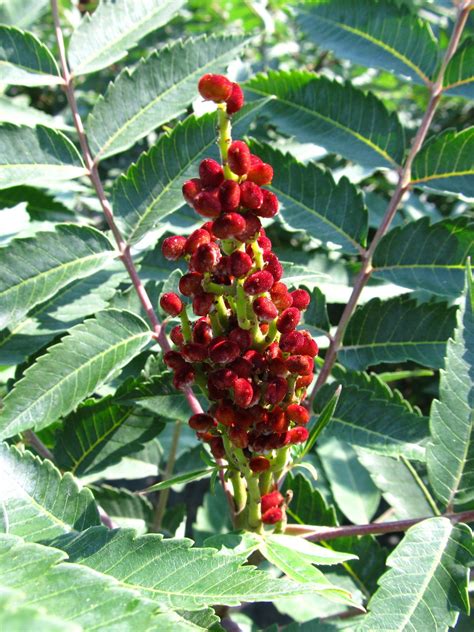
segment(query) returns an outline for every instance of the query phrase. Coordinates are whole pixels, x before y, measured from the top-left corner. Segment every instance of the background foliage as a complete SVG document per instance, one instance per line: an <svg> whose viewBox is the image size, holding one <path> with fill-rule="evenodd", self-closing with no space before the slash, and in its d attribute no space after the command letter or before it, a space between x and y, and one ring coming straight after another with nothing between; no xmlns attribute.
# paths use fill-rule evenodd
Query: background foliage
<svg viewBox="0 0 474 632"><path fill-rule="evenodd" d="M371 275L350 318L332 375L314 400L316 420L332 411L332 421L284 485L294 495L288 511L292 525L334 526L426 517L403 536L346 536L324 542L324 549L303 541L231 535L224 495L212 476L212 464L185 423L189 415L185 398L173 389L141 307L123 267L89 178L65 96L50 8L47 0L2 0L0 14L0 439L0 623L4 629L90 630L228 630L229 617L244 630L416 630L470 630L468 570L472 562L470 530L466 524L455 525L440 514L474 510L473 374L474 343L472 278L466 262L473 253L474 135L472 116L474 44L472 12L444 76L444 91L427 139L412 163L410 191L373 254ZM248 104L234 119L234 137L244 136L260 156L275 167L272 188L282 202L282 213L266 227L291 285L314 293L305 323L326 350L348 300L366 249L381 223L402 165L429 101L429 84L436 78L457 15L453 3L424 0L310 0L302 2L224 0L123 0L83 3L59 1L80 113L104 188L154 306L161 291L175 289L181 272L161 256L160 243L167 234L192 232L197 219L181 199L180 188L204 156L217 157L214 114L197 99L196 82L204 72L223 72L243 83ZM135 493L174 474L172 492ZM335 410L332 395L342 386ZM252 602L273 602L255 609Z"/></svg>

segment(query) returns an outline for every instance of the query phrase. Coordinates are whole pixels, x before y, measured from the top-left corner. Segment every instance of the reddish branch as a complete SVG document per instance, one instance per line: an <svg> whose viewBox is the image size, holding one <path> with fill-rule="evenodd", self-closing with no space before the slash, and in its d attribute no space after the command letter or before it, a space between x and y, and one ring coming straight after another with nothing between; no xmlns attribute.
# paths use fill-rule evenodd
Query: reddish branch
<svg viewBox="0 0 474 632"><path fill-rule="evenodd" d="M420 150L428 132L436 109L443 93L443 82L446 68L457 48L470 11L474 5L472 1L465 1L460 3L456 22L436 80L429 85L430 93L430 100L405 162L398 175L398 182L381 223L369 247L362 255L362 267L355 281L351 296L344 310L334 335L327 350L324 363L309 401L311 405L319 388L326 382L333 368L348 323L356 307L361 294L372 273L372 260L374 252L380 241L389 228L404 195L410 189L411 179L411 171L414 159Z"/></svg>

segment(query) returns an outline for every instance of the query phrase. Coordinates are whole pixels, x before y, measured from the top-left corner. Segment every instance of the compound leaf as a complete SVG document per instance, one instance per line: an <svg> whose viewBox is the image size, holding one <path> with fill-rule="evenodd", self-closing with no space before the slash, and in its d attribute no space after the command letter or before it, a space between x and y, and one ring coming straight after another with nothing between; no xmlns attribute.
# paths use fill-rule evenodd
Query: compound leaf
<svg viewBox="0 0 474 632"><path fill-rule="evenodd" d="M470 99L474 98L474 37L471 36L465 39L449 62L444 75L444 90L447 94L452 95L461 96Z"/></svg>

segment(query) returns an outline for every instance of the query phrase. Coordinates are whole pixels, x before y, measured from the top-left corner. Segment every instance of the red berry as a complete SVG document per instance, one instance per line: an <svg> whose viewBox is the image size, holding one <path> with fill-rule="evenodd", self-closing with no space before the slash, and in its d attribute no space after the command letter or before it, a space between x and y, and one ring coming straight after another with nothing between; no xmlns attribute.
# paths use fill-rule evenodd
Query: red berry
<svg viewBox="0 0 474 632"><path fill-rule="evenodd" d="M199 166L199 173L202 184L204 188L212 188L217 187L224 181L224 175L222 167L215 159L207 158L202 160Z"/></svg>
<svg viewBox="0 0 474 632"><path fill-rule="evenodd" d="M206 316L209 312L213 304L214 298L213 294L203 292L194 296L192 305L194 313L198 316Z"/></svg>
<svg viewBox="0 0 474 632"><path fill-rule="evenodd" d="M273 193L267 190L263 190L263 199L262 204L256 212L260 217L269 218L274 217L277 213L279 208L279 204L277 196Z"/></svg>
<svg viewBox="0 0 474 632"><path fill-rule="evenodd" d="M284 499L279 491L273 491L262 496L261 501L261 509L263 514L269 509L273 507L280 507L284 503ZM262 458L261 456L256 458Z"/></svg>
<svg viewBox="0 0 474 632"><path fill-rule="evenodd" d="M286 414L289 420L294 422L299 425L304 425L308 423L310 416L308 410L304 406L296 404L290 404L286 410Z"/></svg>
<svg viewBox="0 0 474 632"><path fill-rule="evenodd" d="M264 269L270 272L273 277L275 282L279 282L283 274L283 267L275 254L271 252L263 254L263 257L266 264Z"/></svg>
<svg viewBox="0 0 474 632"><path fill-rule="evenodd" d="M244 449L248 447L249 442L248 435L245 429L236 427L232 427L229 432L229 437L234 446L238 448Z"/></svg>
<svg viewBox="0 0 474 632"><path fill-rule="evenodd" d="M264 271L259 271L252 274L245 280L244 284L244 288L245 292L251 295L261 294L270 290L274 283L274 279L270 272L263 270Z"/></svg>
<svg viewBox="0 0 474 632"><path fill-rule="evenodd" d="M247 209L251 210L255 210L259 209L263 202L263 192L261 188L256 184L249 181L245 181L240 185L241 195L240 199L241 205Z"/></svg>
<svg viewBox="0 0 474 632"><path fill-rule="evenodd" d="M270 252L272 248L272 243L270 239L263 233L263 228L260 235L257 240L258 245L259 245L264 252Z"/></svg>
<svg viewBox="0 0 474 632"><path fill-rule="evenodd" d="M311 336L308 332L302 332L304 340L300 346L299 353L313 357L318 356L319 348L315 340Z"/></svg>
<svg viewBox="0 0 474 632"><path fill-rule="evenodd" d="M250 167L250 151L246 143L242 141L235 141L229 146L228 153L228 163L232 172L240 176L247 174Z"/></svg>
<svg viewBox="0 0 474 632"><path fill-rule="evenodd" d="M284 360L279 358L275 358L268 361L268 369L271 375L280 376L285 376L288 372L286 364Z"/></svg>
<svg viewBox="0 0 474 632"><path fill-rule="evenodd" d="M249 461L249 466L252 471L257 473L265 471L270 468L270 461L266 457L262 456L254 456Z"/></svg>
<svg viewBox="0 0 474 632"><path fill-rule="evenodd" d="M251 405L254 393L252 386L250 382L244 378L239 377L235 381L233 386L234 394L234 400L235 404L241 408L247 408Z"/></svg>
<svg viewBox="0 0 474 632"><path fill-rule="evenodd" d="M254 369L253 364L247 359L243 357L240 357L235 359L231 364L230 362L229 368L240 378L250 378Z"/></svg>
<svg viewBox="0 0 474 632"><path fill-rule="evenodd" d="M240 187L238 183L232 180L226 180L219 186L219 198L223 211L228 212L237 210L240 204Z"/></svg>
<svg viewBox="0 0 474 632"><path fill-rule="evenodd" d="M263 371L266 367L266 362L264 356L259 352L255 350L251 349L246 352L243 356L243 359L250 363L254 370L258 372Z"/></svg>
<svg viewBox="0 0 474 632"><path fill-rule="evenodd" d="M287 394L288 389L288 385L286 379L282 377L278 376L268 382L267 389L265 396L266 401L271 405L276 405L283 401Z"/></svg>
<svg viewBox="0 0 474 632"><path fill-rule="evenodd" d="M173 293L166 293L161 296L160 303L161 308L168 314L173 317L179 315L183 309L184 306L183 303L177 294Z"/></svg>
<svg viewBox="0 0 474 632"><path fill-rule="evenodd" d="M205 74L200 79L198 83L198 88L199 92L204 99L219 102L226 101L232 95L233 83L226 78L225 76L217 74Z"/></svg>
<svg viewBox="0 0 474 632"><path fill-rule="evenodd" d="M298 377L297 381L296 382L295 387L297 390L303 388L304 388L310 385L313 379L313 375L312 373L307 375Z"/></svg>
<svg viewBox="0 0 474 632"><path fill-rule="evenodd" d="M186 363L181 354L175 351L169 351L164 354L163 358L166 365L173 370L177 370L186 366Z"/></svg>
<svg viewBox="0 0 474 632"><path fill-rule="evenodd" d="M299 426L289 430L287 434L289 443L295 444L304 442L308 439L309 435L309 431L305 427Z"/></svg>
<svg viewBox="0 0 474 632"><path fill-rule="evenodd" d="M225 339L220 341L209 349L209 356L212 362L220 364L226 364L231 362L237 358L240 354L240 350L238 346L233 342L229 340Z"/></svg>
<svg viewBox="0 0 474 632"><path fill-rule="evenodd" d="M190 427L194 430L199 431L206 431L210 429L214 424L214 420L212 416L204 413L199 413L190 417L188 423Z"/></svg>
<svg viewBox="0 0 474 632"><path fill-rule="evenodd" d="M244 230L236 236L240 241L245 242L254 239L259 232L261 228L261 223L258 217L252 213L246 213L244 216L246 223Z"/></svg>
<svg viewBox="0 0 474 632"><path fill-rule="evenodd" d="M208 350L206 345L194 342L190 342L182 346L181 352L184 358L189 362L193 363L198 362L202 362L207 359L208 355Z"/></svg>
<svg viewBox="0 0 474 632"><path fill-rule="evenodd" d="M223 401L217 406L215 410L214 415L218 422L226 426L231 426L238 421L237 420L236 411L232 402L228 401Z"/></svg>
<svg viewBox="0 0 474 632"><path fill-rule="evenodd" d="M302 355L292 355L287 358L286 363L288 370L292 373L302 375L308 375L312 374L314 366L314 361L310 356Z"/></svg>
<svg viewBox="0 0 474 632"><path fill-rule="evenodd" d="M298 289L291 292L291 296L293 301L292 306L302 311L306 309L309 305L311 299L309 294L306 290Z"/></svg>
<svg viewBox="0 0 474 632"><path fill-rule="evenodd" d="M215 242L211 242L199 246L192 256L190 262L190 269L202 273L213 271L215 267L220 260L222 255L219 247Z"/></svg>
<svg viewBox="0 0 474 632"><path fill-rule="evenodd" d="M229 340L237 344L242 352L244 352L251 346L252 340L250 332L237 327L231 330L228 336Z"/></svg>
<svg viewBox="0 0 474 632"><path fill-rule="evenodd" d="M202 292L202 285L203 275L198 272L191 272L185 274L180 278L179 283L179 291L185 296L190 297L194 295Z"/></svg>
<svg viewBox="0 0 474 632"><path fill-rule="evenodd" d="M183 196L186 202L192 206L195 198L197 194L201 192L202 188L202 184L200 178L194 178L187 181L183 184L182 190Z"/></svg>
<svg viewBox="0 0 474 632"><path fill-rule="evenodd" d="M237 83L232 83L232 91L230 97L226 99L227 107L227 112L230 116L235 113L241 109L244 103L244 95L242 90Z"/></svg>
<svg viewBox="0 0 474 632"><path fill-rule="evenodd" d="M289 422L286 417L285 412L281 408L277 407L269 413L268 422L271 428L275 433L280 434L285 432L288 430Z"/></svg>
<svg viewBox="0 0 474 632"><path fill-rule="evenodd" d="M247 275L253 265L252 258L246 253L238 250L233 252L230 256L230 274L236 277L241 277Z"/></svg>
<svg viewBox="0 0 474 632"><path fill-rule="evenodd" d="M218 195L213 191L202 191L196 195L193 201L193 207L201 216L213 218L218 217L222 210Z"/></svg>
<svg viewBox="0 0 474 632"><path fill-rule="evenodd" d="M253 159L249 170L247 174L247 179L255 183L260 186L266 185L272 182L273 176L273 169L270 164L265 163L259 159L257 160Z"/></svg>
<svg viewBox="0 0 474 632"><path fill-rule="evenodd" d="M274 284L274 285L271 289L270 294L273 301L279 310L279 311L283 311L287 308L292 306L292 298L285 284L279 281Z"/></svg>
<svg viewBox="0 0 474 632"><path fill-rule="evenodd" d="M294 330L282 335L280 339L280 346L281 350L285 353L290 353L294 354L299 352L301 347L304 343L304 338L303 334L299 331Z"/></svg>
<svg viewBox="0 0 474 632"><path fill-rule="evenodd" d="M287 333L295 329L299 322L300 318L300 312L297 308L289 307L283 311L278 319L277 324L277 329L282 333Z"/></svg>
<svg viewBox="0 0 474 632"><path fill-rule="evenodd" d="M221 390L224 390L232 388L237 378L236 373L229 368L222 368L215 371L209 376L209 380L214 387Z"/></svg>
<svg viewBox="0 0 474 632"><path fill-rule="evenodd" d="M224 445L221 437L213 437L209 442L211 452L216 459L220 459L226 457Z"/></svg>
<svg viewBox="0 0 474 632"><path fill-rule="evenodd" d="M265 524L269 524L273 525L279 522L283 519L283 514L282 510L278 507L272 507L262 514L262 522Z"/></svg>
<svg viewBox="0 0 474 632"><path fill-rule="evenodd" d="M191 385L194 381L195 374L192 366L188 364L176 371L173 379L173 383L176 389L180 390L185 388Z"/></svg>
<svg viewBox="0 0 474 632"><path fill-rule="evenodd" d="M205 318L201 318L195 322L193 326L193 338L194 342L199 343L204 345L208 345L212 339L212 328Z"/></svg>
<svg viewBox="0 0 474 632"><path fill-rule="evenodd" d="M275 319L278 315L278 311L277 309L270 299L263 297L259 297L254 300L252 307L254 312L257 316L257 318L261 321L269 322Z"/></svg>
<svg viewBox="0 0 474 632"><path fill-rule="evenodd" d="M245 220L243 216L238 213L232 212L230 213L226 213L217 218L214 222L213 229L214 234L220 239L229 239L234 237L245 229Z"/></svg>
<svg viewBox="0 0 474 632"><path fill-rule="evenodd" d="M200 228L191 233L186 240L185 251L186 255L192 255L197 249L200 245L211 242L211 238L209 232L204 229Z"/></svg>
<svg viewBox="0 0 474 632"><path fill-rule="evenodd" d="M177 326L173 327L170 333L170 337L172 341L175 345L179 347L183 344L184 344L184 337L182 333L182 329L180 325L175 325Z"/></svg>
<svg viewBox="0 0 474 632"><path fill-rule="evenodd" d="M170 236L163 241L162 246L162 253L164 257L168 260L173 261L179 260L184 253L185 249L186 242L186 238L182 236Z"/></svg>

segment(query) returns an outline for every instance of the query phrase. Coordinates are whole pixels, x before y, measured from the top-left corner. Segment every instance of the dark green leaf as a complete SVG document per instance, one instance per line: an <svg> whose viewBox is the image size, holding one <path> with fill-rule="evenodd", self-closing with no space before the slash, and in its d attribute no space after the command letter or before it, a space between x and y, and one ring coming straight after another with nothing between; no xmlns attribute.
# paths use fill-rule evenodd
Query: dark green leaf
<svg viewBox="0 0 474 632"><path fill-rule="evenodd" d="M365 243L367 235L367 213L361 193L344 177L336 183L329 171L324 171L314 164L304 165L298 162L289 154L283 154L267 145L252 143L252 152L274 167L274 178L269 188L277 195L282 206L281 215L284 222L292 229L301 230L319 240L339 245L344 252L357 253Z"/></svg>
<svg viewBox="0 0 474 632"><path fill-rule="evenodd" d="M474 126L459 132L448 130L431 138L422 148L415 158L412 170L412 184L442 191L462 194L469 197L474 197Z"/></svg>
<svg viewBox="0 0 474 632"><path fill-rule="evenodd" d="M474 254L474 222L466 217L459 217L452 219L446 219L431 225L429 219L425 218L394 229L384 236L375 250L373 261L374 275L405 287L425 290L431 293L450 296L460 294L463 288L465 263L468 256Z"/></svg>
<svg viewBox="0 0 474 632"><path fill-rule="evenodd" d="M394 167L401 162L405 149L405 132L395 114L389 114L382 102L370 93L366 94L347 83L343 85L305 71L279 72L270 71L267 76L259 75L245 84L249 93L258 97L277 96L265 106L265 113L273 125L277 126L283 133L294 137L300 142L311 142L321 145L331 152L338 153L367 167Z"/></svg>
<svg viewBox="0 0 474 632"><path fill-rule="evenodd" d="M439 54L437 43L428 24L415 16L404 6L399 6L391 0L325 0L312 0L299 8L298 23L304 32L318 45L334 51L336 55L368 67L377 67L409 77L417 83L428 83L436 67Z"/></svg>
<svg viewBox="0 0 474 632"><path fill-rule="evenodd" d="M430 421L432 440L427 449L429 480L438 498L447 506L453 507L457 511L474 508L474 315L474 291L470 268L467 273L466 291L462 306L459 311L457 326L452 339L448 343L445 365L440 377L440 401L435 400L432 405Z"/></svg>
<svg viewBox="0 0 474 632"><path fill-rule="evenodd" d="M108 485L103 485L99 487L91 487L95 500L111 519L115 523L121 526L126 526L125 521L130 527L132 522L137 521L142 521L146 524L151 524L153 519L153 505L143 496L132 492L125 488L119 488Z"/></svg>
<svg viewBox="0 0 474 632"><path fill-rule="evenodd" d="M303 315L305 328L310 330L315 335L321 335L329 332L330 326L326 305L326 298L319 288L314 288L311 294L311 302L308 308Z"/></svg>
<svg viewBox="0 0 474 632"><path fill-rule="evenodd" d="M125 150L131 146L138 140L168 121L183 113L197 95L196 85L198 80L203 73L224 71L227 64L237 56L244 43L242 37L228 36L211 36L179 41L168 47L161 48L145 59L131 72L127 67L109 87L104 97L97 102L87 121L87 132L96 161Z"/></svg>
<svg viewBox="0 0 474 632"><path fill-rule="evenodd" d="M380 586L369 603L369 613L357 629L358 632L372 632L376 630L389 630L393 632L412 630L429 630L435 632L443 632L455 624L459 612L468 610L468 595L467 590L468 570L467 566L473 560L470 554L471 544L471 531L466 525L452 525L447 518L431 518L409 529L402 541L388 559L387 563L390 568L379 581Z"/></svg>
<svg viewBox="0 0 474 632"><path fill-rule="evenodd" d="M13 85L36 86L57 84L62 82L56 62L46 46L39 41L32 33L25 32L17 28L0 25L0 66L2 70L2 82Z"/></svg>
<svg viewBox="0 0 474 632"><path fill-rule="evenodd" d="M146 34L166 24L182 8L183 0L119 0L102 0L92 15L87 15L82 21L71 37L68 52L68 58L75 75L93 72L101 69L124 57L129 49L139 42Z"/></svg>
<svg viewBox="0 0 474 632"><path fill-rule="evenodd" d="M449 308L443 303L429 303L417 304L416 300L405 295L384 301L374 299L358 309L349 322L344 338L344 345L339 354L339 360L349 368L360 369L384 362L400 362L411 360L428 367L438 368L442 366L447 341L454 328L456 308Z"/></svg>
<svg viewBox="0 0 474 632"><path fill-rule="evenodd" d="M32 238L14 240L6 248L0 249L0 267L2 274L0 281L0 328L15 324L34 306L54 296L58 290L68 285L73 281L90 275L106 265L114 255L113 246L103 234L92 228L70 224L57 225L55 232L39 232Z"/></svg>
<svg viewBox="0 0 474 632"><path fill-rule="evenodd" d="M216 118L214 113L197 118L190 116L183 123L179 123L170 134L163 135L149 152L143 154L135 165L131 166L125 175L119 178L114 187L113 195L115 212L122 231L129 242L137 242L162 219L183 205L181 189L184 181L188 178L196 176L198 163L203 158L209 156L217 158L216 135ZM243 133L262 106L262 101L245 106L234 118L234 129L237 136Z"/></svg>
<svg viewBox="0 0 474 632"><path fill-rule="evenodd" d="M337 523L334 507L328 506L321 493L311 485L311 483L301 474L292 475L290 473L285 480L283 491L292 490L293 496L291 501L287 510L289 517L295 522L301 524L305 524L327 526L335 526Z"/></svg>
<svg viewBox="0 0 474 632"><path fill-rule="evenodd" d="M29 541L41 541L74 531L80 531L88 527L101 524L91 491L85 489L81 490L69 472L62 476L57 468L48 460L42 461L27 451L21 453L15 448L2 443L0 447L0 471L2 483L0 490L0 500L5 528L10 534L20 536Z"/></svg>
<svg viewBox="0 0 474 632"><path fill-rule="evenodd" d="M107 381L116 371L127 363L150 342L151 332L142 319L128 312L110 309L99 312L96 316L73 328L69 334L58 344L52 347L32 365L4 400L4 408L0 416L0 437L5 438L29 428L42 428L70 412L83 400L94 392L97 387Z"/></svg>
<svg viewBox="0 0 474 632"><path fill-rule="evenodd" d="M76 148L66 136L58 131L39 125L35 128L3 124L0 128L0 189L11 187L22 184L42 186L45 181L58 180L69 180L84 175L86 171L81 158Z"/></svg>
<svg viewBox="0 0 474 632"><path fill-rule="evenodd" d="M444 89L448 95L452 95L461 96L470 99L474 98L474 37L471 36L466 38L449 62L444 75Z"/></svg>

